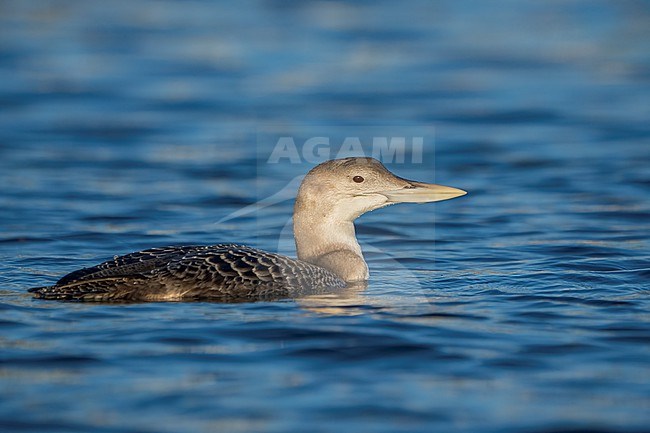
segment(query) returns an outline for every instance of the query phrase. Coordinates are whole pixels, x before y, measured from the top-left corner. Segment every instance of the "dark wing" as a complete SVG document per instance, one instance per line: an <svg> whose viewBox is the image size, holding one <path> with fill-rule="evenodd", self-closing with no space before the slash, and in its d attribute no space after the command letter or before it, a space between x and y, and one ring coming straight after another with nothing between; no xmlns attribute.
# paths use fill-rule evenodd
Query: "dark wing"
<svg viewBox="0 0 650 433"><path fill-rule="evenodd" d="M218 245L192 251L179 260L170 262L164 269L156 272L156 279L166 281L170 286L170 292L183 299L208 299L232 302L249 300L271 300L323 292L337 288L345 287L345 283L337 276L325 269L280 255L249 247L238 245ZM175 293L172 285L178 285L180 293Z"/></svg>
<svg viewBox="0 0 650 433"><path fill-rule="evenodd" d="M126 276L131 276L144 273L165 265L175 258L179 258L191 251L203 247L199 246L174 246L166 247L154 248L136 252L121 256L116 256L112 259L92 267L81 269L68 274L61 278L55 285L62 286L74 282L111 277Z"/></svg>
<svg viewBox="0 0 650 433"><path fill-rule="evenodd" d="M49 299L103 301L124 299L122 300L134 299L135 292L141 292L142 284L149 279L152 272L167 265L171 261L181 259L185 254L205 246L173 246L167 247L154 248L115 257L98 265L74 271L64 276L52 286L31 288L27 291L34 293L36 298ZM150 285L149 290L159 293L165 287L153 281L149 281Z"/></svg>
<svg viewBox="0 0 650 433"><path fill-rule="evenodd" d="M93 267L80 270L67 275L53 286L31 289L39 298L96 301L125 300L153 301L168 300L215 300L231 302L249 300L269 300L309 293L317 293L345 286L344 282L334 274L322 268L283 256L240 245L222 244L211 246L195 246L156 248L122 256Z"/></svg>

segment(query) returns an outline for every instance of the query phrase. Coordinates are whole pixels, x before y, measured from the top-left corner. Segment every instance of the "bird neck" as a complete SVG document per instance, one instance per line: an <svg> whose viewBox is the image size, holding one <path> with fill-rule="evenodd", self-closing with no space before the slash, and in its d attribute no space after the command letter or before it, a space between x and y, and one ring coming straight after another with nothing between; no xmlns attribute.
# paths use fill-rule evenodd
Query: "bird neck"
<svg viewBox="0 0 650 433"><path fill-rule="evenodd" d="M347 282L364 281L368 279L368 268L362 254L361 248L356 238L353 219L343 211L338 211L341 207L320 198L305 199L299 195L294 208L293 225L298 258L302 260L330 270Z"/></svg>

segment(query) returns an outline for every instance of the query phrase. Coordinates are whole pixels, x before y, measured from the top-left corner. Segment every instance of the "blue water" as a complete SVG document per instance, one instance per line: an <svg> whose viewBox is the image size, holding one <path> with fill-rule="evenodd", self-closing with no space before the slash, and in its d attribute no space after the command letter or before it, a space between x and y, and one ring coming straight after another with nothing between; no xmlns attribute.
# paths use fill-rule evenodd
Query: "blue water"
<svg viewBox="0 0 650 433"><path fill-rule="evenodd" d="M650 420L650 9L644 1L490 2L240 2L221 6L209 1L22 1L0 3L0 430L8 432L331 432L453 432L648 431ZM153 246L233 241L294 255L289 224L297 178L315 164L300 154L297 161L268 162L279 136L293 136L301 152L304 137L330 136L333 157L346 137L358 136L369 154L369 136L425 136L422 162L385 160L388 167L403 177L443 183L468 190L469 196L438 204L393 206L361 217L356 227L372 273L367 289L296 300L245 304L175 303L110 305L50 302L32 300L25 288L51 283L65 273L123 253Z"/></svg>

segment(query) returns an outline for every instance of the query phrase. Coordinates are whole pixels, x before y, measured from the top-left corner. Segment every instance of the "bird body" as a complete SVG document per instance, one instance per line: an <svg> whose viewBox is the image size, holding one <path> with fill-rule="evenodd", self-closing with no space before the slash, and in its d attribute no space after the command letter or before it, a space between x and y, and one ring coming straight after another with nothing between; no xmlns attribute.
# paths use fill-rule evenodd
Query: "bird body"
<svg viewBox="0 0 650 433"><path fill-rule="evenodd" d="M394 175L378 161L371 158L346 158L324 162L312 169L305 177L300 187L294 208L294 231L298 260L242 245L222 244L207 246L181 246L154 248L116 257L98 265L72 272L51 286L29 289L36 298L84 301L157 301L208 300L228 302L279 299L307 294L324 293L368 280L368 268L355 235L354 220L366 212L396 203L411 202L419 203L444 200L464 195L465 191L450 187L407 180Z"/></svg>
<svg viewBox="0 0 650 433"><path fill-rule="evenodd" d="M181 246L154 248L116 257L95 266L78 270L63 277L53 286L30 289L37 298L86 301L155 301L208 300L228 302L251 300L266 300L293 297L306 292L315 293L345 287L346 283L330 271L303 261L245 246L233 244L219 244L210 246Z"/></svg>

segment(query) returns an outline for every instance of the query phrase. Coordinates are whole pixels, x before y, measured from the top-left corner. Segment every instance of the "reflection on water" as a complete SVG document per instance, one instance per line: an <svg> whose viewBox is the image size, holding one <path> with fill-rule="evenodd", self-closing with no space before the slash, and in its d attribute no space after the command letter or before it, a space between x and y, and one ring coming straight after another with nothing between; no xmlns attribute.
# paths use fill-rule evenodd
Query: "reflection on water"
<svg viewBox="0 0 650 433"><path fill-rule="evenodd" d="M238 7L207 2L27 1L0 3L0 430L5 431L117 432L308 431L352 430L382 432L646 431L650 421L649 223L650 145L648 4L641 2L530 2L416 1L411 3L283 2L252 1ZM387 161L387 166L400 176L458 186L470 192L466 198L437 204L394 206L362 216L356 229L372 273L368 286L295 300L240 304L178 303L101 305L34 301L24 290L116 255L159 245L237 242L294 255L290 220L297 181L313 164L300 152L299 163L268 161L280 136L294 137L298 151L309 137L329 136L331 153L340 151L346 137L424 137L422 163Z"/></svg>
<svg viewBox="0 0 650 433"><path fill-rule="evenodd" d="M299 307L307 311L320 314L337 315L361 315L367 312L371 307L368 298L364 295L368 284L364 282L353 285L339 292L302 297L296 300Z"/></svg>

